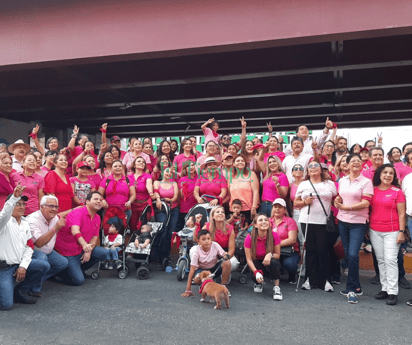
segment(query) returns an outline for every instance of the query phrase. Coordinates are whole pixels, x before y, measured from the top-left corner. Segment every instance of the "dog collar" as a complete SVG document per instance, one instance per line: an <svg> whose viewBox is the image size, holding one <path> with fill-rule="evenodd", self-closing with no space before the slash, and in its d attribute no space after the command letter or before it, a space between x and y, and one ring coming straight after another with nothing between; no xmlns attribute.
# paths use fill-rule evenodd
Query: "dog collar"
<svg viewBox="0 0 412 345"><path fill-rule="evenodd" d="M202 292L204 288L208 283L213 282L213 281L212 279L208 279L203 282L199 291L199 293L203 293Z"/></svg>

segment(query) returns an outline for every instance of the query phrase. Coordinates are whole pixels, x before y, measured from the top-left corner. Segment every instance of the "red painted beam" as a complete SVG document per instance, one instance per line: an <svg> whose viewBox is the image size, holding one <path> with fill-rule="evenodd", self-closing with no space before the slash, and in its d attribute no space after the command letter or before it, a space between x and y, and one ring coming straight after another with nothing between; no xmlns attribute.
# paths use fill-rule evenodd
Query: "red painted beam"
<svg viewBox="0 0 412 345"><path fill-rule="evenodd" d="M54 62L71 59L97 62L101 58L106 61L161 56L173 51L175 55L205 50L205 47L212 47L210 51L237 49L248 49L252 47L282 45L320 40L357 38L394 33L412 33L412 0L377 1L331 0L183 0L87 0L0 1L0 66L35 63L44 62Z"/></svg>

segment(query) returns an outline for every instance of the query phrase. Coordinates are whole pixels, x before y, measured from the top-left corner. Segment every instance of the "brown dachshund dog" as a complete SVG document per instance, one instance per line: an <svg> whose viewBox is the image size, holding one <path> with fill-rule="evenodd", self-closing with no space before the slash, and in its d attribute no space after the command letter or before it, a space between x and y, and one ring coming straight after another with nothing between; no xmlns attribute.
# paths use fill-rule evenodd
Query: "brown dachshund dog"
<svg viewBox="0 0 412 345"><path fill-rule="evenodd" d="M224 300L227 308L229 308L229 292L227 288L223 285L216 283L210 278L211 272L209 271L203 271L195 276L194 281L196 284L201 285L201 289L198 291L201 295L200 301L204 303L206 296L209 296L211 302L216 301L216 305L213 309L220 309L222 301Z"/></svg>

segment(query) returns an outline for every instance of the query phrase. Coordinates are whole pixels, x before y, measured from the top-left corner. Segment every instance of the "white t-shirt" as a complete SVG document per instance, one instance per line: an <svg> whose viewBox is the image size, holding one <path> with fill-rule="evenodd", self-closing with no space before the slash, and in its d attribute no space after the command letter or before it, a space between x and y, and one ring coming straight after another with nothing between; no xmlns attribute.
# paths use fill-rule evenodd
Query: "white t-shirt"
<svg viewBox="0 0 412 345"><path fill-rule="evenodd" d="M300 196L303 200L308 197L309 197L312 192L313 201L310 206L309 223L314 224L326 224L327 218L318 199L314 190L309 181L304 181L299 184L296 194L296 198ZM314 184L315 189L319 196L328 215L330 215L332 198L337 195L335 183L329 180L327 180L322 182ZM301 210L299 219L299 223L306 223L308 219L308 206L304 206Z"/></svg>
<svg viewBox="0 0 412 345"><path fill-rule="evenodd" d="M292 174L292 169L295 164L300 164L304 169L304 177L306 173L306 168L308 164L313 157L313 155L311 154L307 154L302 152L296 159L293 155L286 156L282 163L285 173L290 183L294 182L294 178Z"/></svg>
<svg viewBox="0 0 412 345"><path fill-rule="evenodd" d="M403 179L402 184L402 190L404 193L406 200L406 214L410 216L412 216L412 174L409 174Z"/></svg>

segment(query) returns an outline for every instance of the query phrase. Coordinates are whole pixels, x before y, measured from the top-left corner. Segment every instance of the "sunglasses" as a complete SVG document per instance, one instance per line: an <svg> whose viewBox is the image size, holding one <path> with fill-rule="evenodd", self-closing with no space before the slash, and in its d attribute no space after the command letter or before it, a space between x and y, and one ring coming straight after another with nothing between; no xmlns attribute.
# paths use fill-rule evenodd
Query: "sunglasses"
<svg viewBox="0 0 412 345"><path fill-rule="evenodd" d="M320 166L320 164L318 163L311 163L313 164L309 164L308 167L310 169L315 168L319 168Z"/></svg>
<svg viewBox="0 0 412 345"><path fill-rule="evenodd" d="M302 167L295 167L291 170L294 171L304 171L304 168Z"/></svg>

